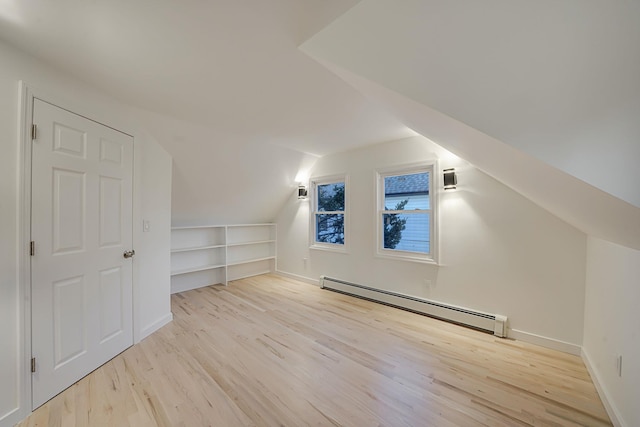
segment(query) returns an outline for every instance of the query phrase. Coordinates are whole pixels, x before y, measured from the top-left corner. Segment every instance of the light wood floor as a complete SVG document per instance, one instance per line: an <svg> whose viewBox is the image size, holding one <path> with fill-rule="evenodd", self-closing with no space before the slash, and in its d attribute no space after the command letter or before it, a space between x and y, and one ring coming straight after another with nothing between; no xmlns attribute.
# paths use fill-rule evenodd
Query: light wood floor
<svg viewBox="0 0 640 427"><path fill-rule="evenodd" d="M272 275L265 275L231 283L228 287L209 287L172 296L174 322L135 345L38 409L21 426L348 426L475 426L570 425L601 426L610 424L581 358L493 336Z"/></svg>

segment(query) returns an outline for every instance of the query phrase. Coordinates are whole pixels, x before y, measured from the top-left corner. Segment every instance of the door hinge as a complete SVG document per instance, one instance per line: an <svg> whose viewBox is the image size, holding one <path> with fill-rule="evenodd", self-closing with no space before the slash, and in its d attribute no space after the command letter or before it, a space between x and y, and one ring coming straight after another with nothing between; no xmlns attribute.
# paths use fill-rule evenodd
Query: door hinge
<svg viewBox="0 0 640 427"><path fill-rule="evenodd" d="M35 243L36 242L32 241L30 243L30 255L33 256L35 255Z"/></svg>
<svg viewBox="0 0 640 427"><path fill-rule="evenodd" d="M36 372L36 359L34 356L31 360L31 372L34 373Z"/></svg>
<svg viewBox="0 0 640 427"><path fill-rule="evenodd" d="M32 124L31 132L31 136L32 140L35 140L37 137L37 126L36 124Z"/></svg>

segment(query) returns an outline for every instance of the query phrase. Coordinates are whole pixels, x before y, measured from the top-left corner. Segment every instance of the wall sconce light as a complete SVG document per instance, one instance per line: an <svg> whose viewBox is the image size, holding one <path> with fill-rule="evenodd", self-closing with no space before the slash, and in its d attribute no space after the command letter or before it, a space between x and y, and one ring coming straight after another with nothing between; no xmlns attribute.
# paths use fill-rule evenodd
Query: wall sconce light
<svg viewBox="0 0 640 427"><path fill-rule="evenodd" d="M298 199L306 199L308 195L308 191L306 187L303 185L299 185L297 191Z"/></svg>
<svg viewBox="0 0 640 427"><path fill-rule="evenodd" d="M451 190L456 189L457 181L457 177L455 173L455 169L453 168L443 169L444 183L444 189L447 190Z"/></svg>

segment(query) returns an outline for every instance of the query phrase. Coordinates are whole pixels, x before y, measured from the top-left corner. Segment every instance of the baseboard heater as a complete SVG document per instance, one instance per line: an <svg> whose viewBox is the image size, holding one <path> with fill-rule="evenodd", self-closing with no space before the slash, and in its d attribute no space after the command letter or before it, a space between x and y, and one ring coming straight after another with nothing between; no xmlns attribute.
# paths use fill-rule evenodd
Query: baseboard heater
<svg viewBox="0 0 640 427"><path fill-rule="evenodd" d="M507 337L507 317L502 315L489 314L451 305L389 291L369 287L321 275L320 280L321 288L330 290L388 305L436 318L488 332L500 337Z"/></svg>

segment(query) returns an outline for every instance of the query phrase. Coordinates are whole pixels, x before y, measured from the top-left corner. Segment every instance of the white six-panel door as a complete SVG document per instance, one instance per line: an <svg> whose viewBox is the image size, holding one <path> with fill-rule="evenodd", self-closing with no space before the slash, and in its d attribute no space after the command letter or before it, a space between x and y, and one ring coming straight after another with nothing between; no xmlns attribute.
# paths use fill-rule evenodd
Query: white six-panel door
<svg viewBox="0 0 640 427"><path fill-rule="evenodd" d="M132 204L133 138L103 125L35 98L33 109L33 121L37 126L37 135L32 144L32 170L31 233L36 253L31 257L32 299L32 353L36 360L36 370L32 378L32 405L34 409L133 344L132 305L132 259L124 259L123 253L132 249Z"/></svg>

